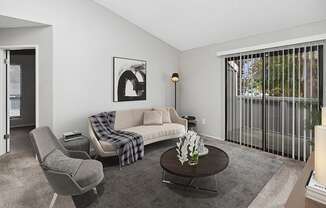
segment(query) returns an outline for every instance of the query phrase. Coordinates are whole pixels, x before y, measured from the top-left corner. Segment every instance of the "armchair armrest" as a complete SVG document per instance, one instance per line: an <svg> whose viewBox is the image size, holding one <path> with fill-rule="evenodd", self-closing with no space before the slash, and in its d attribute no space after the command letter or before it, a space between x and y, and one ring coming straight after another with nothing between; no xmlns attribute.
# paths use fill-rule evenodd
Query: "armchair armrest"
<svg viewBox="0 0 326 208"><path fill-rule="evenodd" d="M81 188L77 182L75 182L69 174L64 173L52 170L44 170L43 168L46 177L55 193L62 195L76 195L81 194L83 193L83 189Z"/></svg>
<svg viewBox="0 0 326 208"><path fill-rule="evenodd" d="M187 119L184 119L180 117L174 108L170 108L170 113L171 119L173 123L178 123L184 125L185 127L186 133L188 130L188 123Z"/></svg>
<svg viewBox="0 0 326 208"><path fill-rule="evenodd" d="M68 150L67 152L69 157L79 159L85 159L83 160L87 159L91 159L90 157L86 152L82 151L76 151Z"/></svg>

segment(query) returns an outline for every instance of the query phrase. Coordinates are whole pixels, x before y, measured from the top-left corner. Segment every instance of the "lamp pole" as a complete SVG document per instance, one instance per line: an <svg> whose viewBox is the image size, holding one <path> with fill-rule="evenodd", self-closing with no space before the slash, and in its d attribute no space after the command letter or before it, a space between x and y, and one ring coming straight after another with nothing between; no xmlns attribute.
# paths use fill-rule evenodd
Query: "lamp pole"
<svg viewBox="0 0 326 208"><path fill-rule="evenodd" d="M173 73L171 77L172 82L174 82L175 88L175 104L174 102L175 106L175 111L177 107L177 102L176 101L177 97L177 93L176 84L179 80L179 74L177 73Z"/></svg>
<svg viewBox="0 0 326 208"><path fill-rule="evenodd" d="M174 82L175 86L175 111L177 109L177 105L176 100L177 95L176 84L178 82Z"/></svg>

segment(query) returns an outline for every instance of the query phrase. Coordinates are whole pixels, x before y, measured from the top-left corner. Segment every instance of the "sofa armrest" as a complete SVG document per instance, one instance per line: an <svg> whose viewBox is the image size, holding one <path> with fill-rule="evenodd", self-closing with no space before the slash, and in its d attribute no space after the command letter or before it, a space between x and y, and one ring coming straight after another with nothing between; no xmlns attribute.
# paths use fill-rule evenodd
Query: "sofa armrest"
<svg viewBox="0 0 326 208"><path fill-rule="evenodd" d="M170 108L170 113L171 121L174 123L178 123L184 125L185 127L186 133L188 129L188 123L187 119L184 119L180 117L174 108Z"/></svg>
<svg viewBox="0 0 326 208"><path fill-rule="evenodd" d="M88 121L89 131L90 138L90 142L91 142L95 150L96 154L97 155L102 157L106 157L106 153L103 149L103 148L98 140L92 127L90 121Z"/></svg>

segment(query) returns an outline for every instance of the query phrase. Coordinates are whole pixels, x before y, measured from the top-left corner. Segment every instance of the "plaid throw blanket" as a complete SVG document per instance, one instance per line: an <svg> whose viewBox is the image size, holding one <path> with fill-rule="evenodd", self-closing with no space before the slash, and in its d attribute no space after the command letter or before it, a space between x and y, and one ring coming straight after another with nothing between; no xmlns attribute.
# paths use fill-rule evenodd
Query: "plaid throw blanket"
<svg viewBox="0 0 326 208"><path fill-rule="evenodd" d="M143 158L144 154L144 145L142 136L136 133L125 131L118 130L114 130L115 114L115 110L110 112L103 112L89 117L90 122L93 129L96 135L98 140L105 141L110 143L116 147L120 162L121 166L128 165L137 161L138 160Z"/></svg>

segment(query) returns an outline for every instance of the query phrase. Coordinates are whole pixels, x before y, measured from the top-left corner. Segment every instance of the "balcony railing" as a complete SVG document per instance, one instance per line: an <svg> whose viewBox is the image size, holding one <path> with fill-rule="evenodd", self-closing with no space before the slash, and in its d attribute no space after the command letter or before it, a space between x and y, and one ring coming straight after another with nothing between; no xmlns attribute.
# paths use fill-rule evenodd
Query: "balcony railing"
<svg viewBox="0 0 326 208"><path fill-rule="evenodd" d="M265 95L264 99L265 103L264 104L262 96L236 96L233 101L233 106L228 106L228 130L227 128L228 137L231 141L240 142L241 137L241 144L249 145L260 148L263 148L263 133L265 136L266 147L267 151L282 154L286 154L292 157L292 153L296 158L299 153L305 150L307 156L311 151L310 141L314 138L314 133L311 126L312 122L311 112L319 108L319 102L317 98L287 97L277 97ZM263 116L263 112L265 112L266 116ZM240 110L240 101L242 107ZM294 145L295 149L291 149ZM301 153L300 157L304 156ZM264 123L265 128L262 127Z"/></svg>

